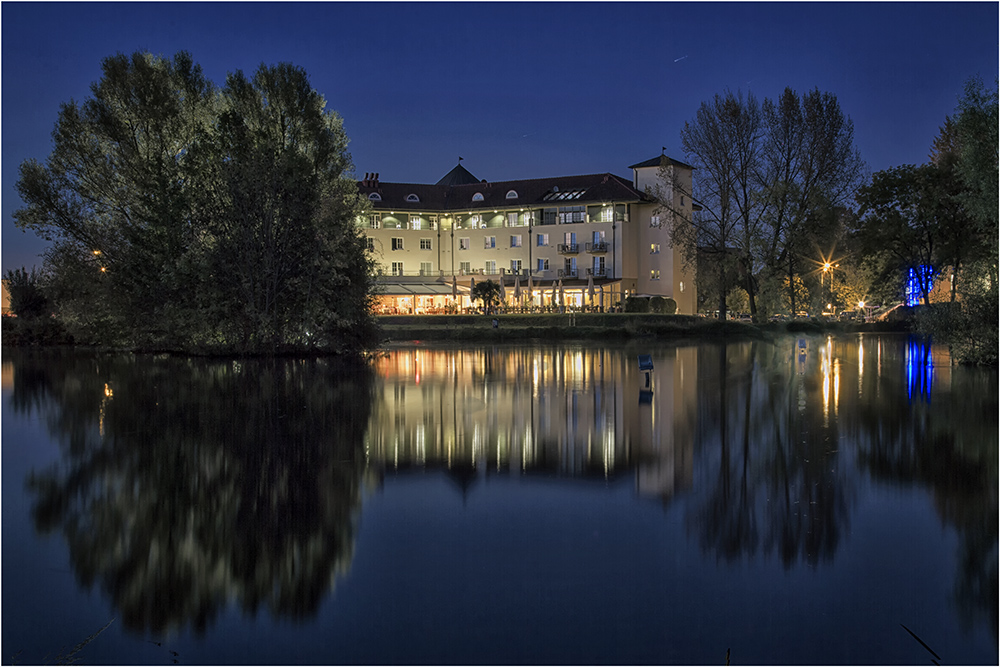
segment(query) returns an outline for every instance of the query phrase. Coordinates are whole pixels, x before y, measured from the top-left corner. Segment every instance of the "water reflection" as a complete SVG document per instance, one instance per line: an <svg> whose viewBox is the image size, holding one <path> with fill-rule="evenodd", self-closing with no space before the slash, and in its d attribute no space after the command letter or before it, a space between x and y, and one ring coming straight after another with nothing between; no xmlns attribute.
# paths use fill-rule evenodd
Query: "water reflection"
<svg viewBox="0 0 1000 667"><path fill-rule="evenodd" d="M264 606L274 614L297 618L309 617L351 561L364 464L360 449L370 405L370 371L323 361L304 362L264 361L210 362L148 356L4 354L13 376L12 408L19 414L38 414L62 446L62 460L50 469L32 473L26 483L34 499L33 516L38 531L63 533L77 578L86 588L97 584L114 603L128 629L161 633L190 624L201 633L223 606L235 601L251 614Z"/></svg>
<svg viewBox="0 0 1000 667"><path fill-rule="evenodd" d="M409 470L445 470L468 498L486 476L565 478L632 484L638 497L671 504L681 501L687 536L709 557L724 563L775 558L786 568L830 566L846 540L868 481L930 490L942 522L957 532L960 550L952 600L967 625L988 622L997 630L997 375L951 366L944 350L900 339L860 336L849 338L805 337L762 343L612 348L555 345L447 348L416 346L393 349L367 369L329 361L213 362L156 357L21 353L5 354L5 382L13 378L10 408L18 415L39 415L63 450L58 465L29 475L36 528L63 534L80 584L101 587L132 630L162 632L190 625L202 631L230 600L252 613L263 607L279 617L310 618L351 563L363 486ZM637 354L650 354L653 364L648 388Z"/></svg>
<svg viewBox="0 0 1000 667"><path fill-rule="evenodd" d="M365 450L370 462L396 469L412 465L515 475L537 473L600 479L635 473L640 493L670 497L676 490L690 486L698 357L697 348L670 348L656 356L656 382L647 390L635 356L618 350L547 346L468 349L430 349L421 347L395 351L380 362L381 390L376 396Z"/></svg>

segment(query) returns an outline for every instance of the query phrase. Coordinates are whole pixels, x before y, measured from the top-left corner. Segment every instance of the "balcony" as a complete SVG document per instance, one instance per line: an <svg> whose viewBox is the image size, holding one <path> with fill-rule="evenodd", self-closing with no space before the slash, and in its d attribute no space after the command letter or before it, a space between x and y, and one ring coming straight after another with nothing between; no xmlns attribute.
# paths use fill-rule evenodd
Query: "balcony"
<svg viewBox="0 0 1000 667"><path fill-rule="evenodd" d="M597 278L603 278L607 276L606 268L587 268L587 275Z"/></svg>
<svg viewBox="0 0 1000 667"><path fill-rule="evenodd" d="M565 244L558 244L558 254L579 254L579 244L575 243Z"/></svg>
<svg viewBox="0 0 1000 667"><path fill-rule="evenodd" d="M578 269L558 269L558 276L561 278L577 278L578 274Z"/></svg>
<svg viewBox="0 0 1000 667"><path fill-rule="evenodd" d="M602 254L608 252L608 243L603 241L599 242L591 243L586 243L586 252L594 254Z"/></svg>

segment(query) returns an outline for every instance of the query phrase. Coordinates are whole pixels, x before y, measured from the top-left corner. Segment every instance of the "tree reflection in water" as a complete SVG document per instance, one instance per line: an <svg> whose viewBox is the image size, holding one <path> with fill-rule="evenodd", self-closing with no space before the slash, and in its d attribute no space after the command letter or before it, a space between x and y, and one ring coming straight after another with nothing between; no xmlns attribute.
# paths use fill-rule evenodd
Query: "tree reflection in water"
<svg viewBox="0 0 1000 667"><path fill-rule="evenodd" d="M368 367L331 360L264 360L212 361L143 356L63 355L61 359L21 352L4 357L14 363L14 407L20 411L38 411L65 450L60 465L28 477L28 488L36 499L32 512L38 530L63 532L79 582L89 587L96 583L109 595L130 630L163 633L191 624L200 634L231 600L253 614L263 605L275 615L302 618L314 615L319 604L351 562L364 464L361 448L370 410L371 376Z"/></svg>
<svg viewBox="0 0 1000 667"><path fill-rule="evenodd" d="M480 474L633 479L638 495L682 503L687 529L705 553L727 562L775 556L786 567L830 568L871 479L883 486L929 489L943 523L957 530L960 551L953 589L959 616L970 625L989 620L997 631L997 373L950 367L946 352L897 339L864 336L839 339L812 337L714 345L652 347L655 369L651 400L644 403L634 349L551 345L444 348L420 346L390 350L372 371L328 361L197 361L158 357L12 354L15 411L41 414L64 450L60 466L29 477L37 527L65 534L78 578L86 585L98 584L110 596L130 629L163 632L190 624L202 631L231 599L252 613L264 606L277 616L309 618L351 560L363 478L377 480L384 470L446 469L463 495L476 494Z"/></svg>

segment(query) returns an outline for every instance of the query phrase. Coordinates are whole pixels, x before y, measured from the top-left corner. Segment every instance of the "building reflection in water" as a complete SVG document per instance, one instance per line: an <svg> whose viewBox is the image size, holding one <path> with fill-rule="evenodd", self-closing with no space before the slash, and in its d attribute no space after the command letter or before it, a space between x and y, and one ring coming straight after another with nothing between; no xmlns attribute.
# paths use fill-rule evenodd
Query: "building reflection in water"
<svg viewBox="0 0 1000 667"><path fill-rule="evenodd" d="M508 346L464 349L414 347L393 350L380 360L377 373L383 378L381 393L375 396L365 450L370 463L394 471L414 466L443 469L456 473L527 475L539 473L582 478L609 479L634 474L639 493L667 498L691 483L693 435L696 415L697 348L664 348L653 354L650 395L645 392L645 373L639 370L637 356L614 349L589 349L569 346L521 347Z"/></svg>

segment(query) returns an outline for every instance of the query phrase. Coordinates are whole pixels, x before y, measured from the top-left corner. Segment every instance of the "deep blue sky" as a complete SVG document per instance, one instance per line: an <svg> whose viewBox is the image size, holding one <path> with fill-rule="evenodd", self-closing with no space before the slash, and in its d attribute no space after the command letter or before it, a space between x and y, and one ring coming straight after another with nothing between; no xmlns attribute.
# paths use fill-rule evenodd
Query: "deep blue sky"
<svg viewBox="0 0 1000 667"><path fill-rule="evenodd" d="M168 56L187 49L213 82L222 86L226 73L238 69L249 73L262 63L290 62L307 70L313 85L344 119L357 176L378 171L382 181L434 183L464 157L463 165L479 178L497 180L608 172L629 176L628 165L653 157L665 146L669 155L684 160L678 133L702 102L727 89L753 92L759 98L775 98L787 85L800 93L815 88L835 94L855 125L856 144L873 171L899 164L925 162L930 144L946 115L953 113L965 80L976 75L993 85L998 73L998 3L452 3L1 3L2 32L2 269L39 264L44 242L13 227L12 214L21 204L14 189L18 165L30 156L44 161L51 149L51 134L61 102L85 99L106 55L144 50Z"/></svg>

